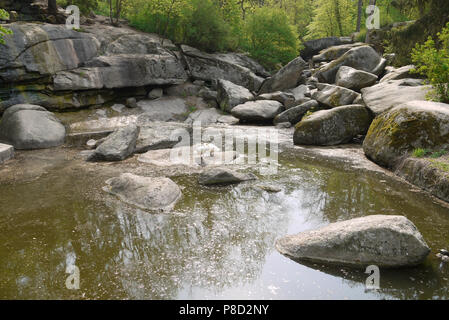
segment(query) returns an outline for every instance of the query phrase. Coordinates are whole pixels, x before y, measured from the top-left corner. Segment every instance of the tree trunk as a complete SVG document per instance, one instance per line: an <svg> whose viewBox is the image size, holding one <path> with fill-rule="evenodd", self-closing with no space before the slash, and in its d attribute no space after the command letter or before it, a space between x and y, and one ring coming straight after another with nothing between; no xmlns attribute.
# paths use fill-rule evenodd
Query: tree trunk
<svg viewBox="0 0 449 320"><path fill-rule="evenodd" d="M57 12L57 7L56 0L48 0L48 10L50 14L56 14Z"/></svg>
<svg viewBox="0 0 449 320"><path fill-rule="evenodd" d="M361 28L361 22L363 11L363 0L358 0L358 12L357 21L356 32L360 32Z"/></svg>

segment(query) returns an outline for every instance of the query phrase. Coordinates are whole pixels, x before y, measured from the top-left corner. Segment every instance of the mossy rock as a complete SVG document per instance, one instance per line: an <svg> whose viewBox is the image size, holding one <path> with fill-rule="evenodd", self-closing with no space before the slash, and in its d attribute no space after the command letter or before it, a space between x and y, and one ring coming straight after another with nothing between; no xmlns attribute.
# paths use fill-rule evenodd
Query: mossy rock
<svg viewBox="0 0 449 320"><path fill-rule="evenodd" d="M364 151L367 156L375 162L386 167L394 167L398 164L398 160L402 157L415 149L420 148L432 150L437 150L446 149L449 145L449 105L440 103L424 101L413 101L398 106L386 112L381 114L374 119L369 129L363 145Z"/></svg>

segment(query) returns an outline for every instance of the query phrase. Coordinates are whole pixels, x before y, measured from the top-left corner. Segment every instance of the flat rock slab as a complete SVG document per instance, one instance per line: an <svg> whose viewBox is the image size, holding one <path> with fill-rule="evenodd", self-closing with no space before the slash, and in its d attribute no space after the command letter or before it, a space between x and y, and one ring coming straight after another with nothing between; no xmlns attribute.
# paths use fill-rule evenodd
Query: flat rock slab
<svg viewBox="0 0 449 320"><path fill-rule="evenodd" d="M14 147L10 145L0 143L0 163L4 162L14 157Z"/></svg>
<svg viewBox="0 0 449 320"><path fill-rule="evenodd" d="M277 241L276 247L279 252L298 261L313 262L341 265L350 265L363 268L369 265L374 265L391 268L415 266L423 262L429 253L430 249L414 224L404 216L373 215L334 223L318 229L302 232L296 235L285 236Z"/></svg>
<svg viewBox="0 0 449 320"><path fill-rule="evenodd" d="M233 109L231 112L233 116L239 119L243 122L270 122L279 114L284 110L283 106L280 102L272 100L260 100L256 101L250 101L235 107Z"/></svg>
<svg viewBox="0 0 449 320"><path fill-rule="evenodd" d="M170 179L165 177L145 177L139 176L129 173L124 173L119 176L107 180L106 185L102 190L117 196L121 200L125 202L136 206L145 210L160 211L170 211L181 197L182 193L178 185Z"/></svg>
<svg viewBox="0 0 449 320"><path fill-rule="evenodd" d="M139 162L146 163L162 167L179 166L179 165L194 168L232 164L237 160L237 154L234 150L228 151L223 151L214 145L209 143L205 143L203 144L199 144L192 146L186 146L170 149L151 150L140 155L137 159Z"/></svg>

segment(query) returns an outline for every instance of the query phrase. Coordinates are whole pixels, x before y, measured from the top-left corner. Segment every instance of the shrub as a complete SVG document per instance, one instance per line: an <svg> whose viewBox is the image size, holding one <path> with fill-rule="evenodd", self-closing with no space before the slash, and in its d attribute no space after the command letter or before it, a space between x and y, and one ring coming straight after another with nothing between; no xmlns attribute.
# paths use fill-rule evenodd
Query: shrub
<svg viewBox="0 0 449 320"><path fill-rule="evenodd" d="M188 6L184 12L184 21L183 25L184 31L184 41L188 44L202 50L211 52L222 51L230 48L230 27L225 21L221 14L220 9L217 3L210 0L191 0L191 6Z"/></svg>
<svg viewBox="0 0 449 320"><path fill-rule="evenodd" d="M12 34L12 32L11 30L4 27L0 25L0 44L4 44L4 35L11 34ZM9 18L9 14L4 9L0 9L0 18L6 19Z"/></svg>
<svg viewBox="0 0 449 320"><path fill-rule="evenodd" d="M250 55L269 69L273 70L297 57L298 53L299 42L297 34L293 27L289 24L287 15L283 11L276 9L272 9L264 7L256 10L247 20L244 29L245 38L244 45L244 49L248 51Z"/></svg>
<svg viewBox="0 0 449 320"><path fill-rule="evenodd" d="M428 81L435 89L433 93L436 97L429 97L444 102L449 103L449 22L446 27L438 34L439 44L438 46L430 36L423 45L417 44L412 53L412 59L416 66L416 72L426 76Z"/></svg>

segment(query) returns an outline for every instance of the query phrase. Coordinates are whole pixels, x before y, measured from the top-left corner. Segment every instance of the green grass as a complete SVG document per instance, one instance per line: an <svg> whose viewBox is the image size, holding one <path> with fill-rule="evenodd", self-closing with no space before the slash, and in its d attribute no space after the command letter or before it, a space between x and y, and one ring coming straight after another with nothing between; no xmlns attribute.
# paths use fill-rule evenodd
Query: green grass
<svg viewBox="0 0 449 320"><path fill-rule="evenodd" d="M419 148L418 148L413 150L413 156L419 158L425 157L427 156L434 159L438 158L447 154L447 151L445 150L433 151L427 149Z"/></svg>
<svg viewBox="0 0 449 320"><path fill-rule="evenodd" d="M425 157L425 156L431 152L430 150L419 148L413 150L413 156L419 158Z"/></svg>
<svg viewBox="0 0 449 320"><path fill-rule="evenodd" d="M431 164L438 169L443 170L441 171L449 172L449 163L439 161L435 160L429 160L433 163Z"/></svg>

